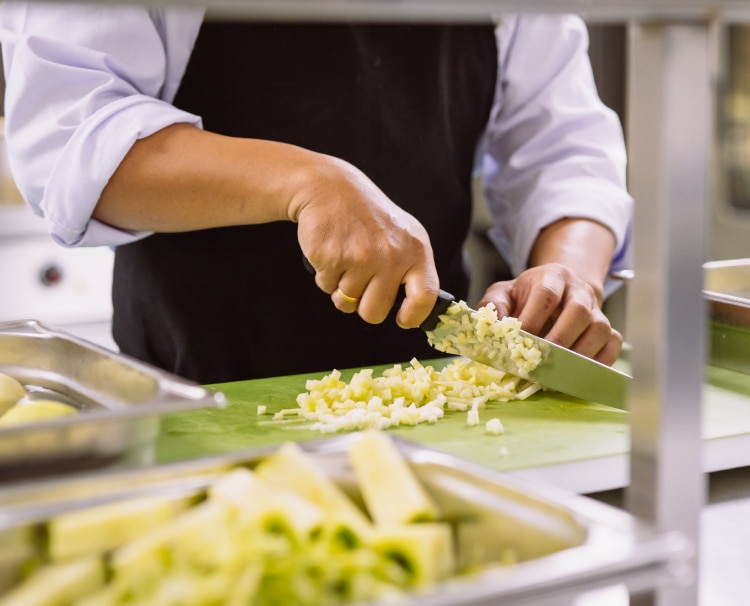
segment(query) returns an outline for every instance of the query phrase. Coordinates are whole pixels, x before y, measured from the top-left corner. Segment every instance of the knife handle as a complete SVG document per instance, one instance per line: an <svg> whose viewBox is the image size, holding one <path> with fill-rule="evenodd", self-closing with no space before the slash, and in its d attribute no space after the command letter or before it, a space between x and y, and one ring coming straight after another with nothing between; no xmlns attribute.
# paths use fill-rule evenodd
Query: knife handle
<svg viewBox="0 0 750 606"><path fill-rule="evenodd" d="M429 331L434 329L439 321L439 316L446 312L451 303L455 301L455 297L451 294L441 289L439 291L437 300L430 314L419 327L422 331ZM399 289L398 295L394 304L394 308L399 308L405 297L405 286L402 284ZM305 255L302 255L303 264L309 273L314 275L316 271Z"/></svg>
<svg viewBox="0 0 750 606"><path fill-rule="evenodd" d="M430 314L419 327L422 331L430 331L435 328L439 321L439 316L445 313L450 305L455 301L455 297L451 294L441 289L439 291L437 300Z"/></svg>

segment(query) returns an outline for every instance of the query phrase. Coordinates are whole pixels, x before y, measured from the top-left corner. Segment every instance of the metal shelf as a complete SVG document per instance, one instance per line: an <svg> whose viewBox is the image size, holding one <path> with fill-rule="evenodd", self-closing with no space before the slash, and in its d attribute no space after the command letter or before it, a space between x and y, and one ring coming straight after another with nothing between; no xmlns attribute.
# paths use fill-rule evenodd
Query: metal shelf
<svg viewBox="0 0 750 606"><path fill-rule="evenodd" d="M578 13L590 22L657 21L669 21L680 22L713 18L720 14L724 21L750 21L750 4L745 0L501 0L213 0L209 3L198 0L160 0L140 3L149 6L183 6L208 9L211 14L234 18L312 20L445 21L461 22L491 19L502 13ZM98 3L121 4L121 0L89 0Z"/></svg>
<svg viewBox="0 0 750 606"><path fill-rule="evenodd" d="M631 480L627 501L630 512L664 532L679 531L697 546L700 513L704 491L701 463L700 419L706 323L702 294L702 265L706 238L705 229L712 169L712 120L715 95L716 36L719 22L750 22L750 3L743 0L226 0L212 0L209 15L245 19L425 21L487 21L505 13L576 12L591 22L628 22L631 52L629 59L629 100L627 111L631 189L637 201L634 232L636 276L628 291L628 329L633 347L634 388L629 400L632 417ZM697 586L657 589L637 603L688 606L697 603ZM164 0L155 4L199 7L201 3L190 0Z"/></svg>

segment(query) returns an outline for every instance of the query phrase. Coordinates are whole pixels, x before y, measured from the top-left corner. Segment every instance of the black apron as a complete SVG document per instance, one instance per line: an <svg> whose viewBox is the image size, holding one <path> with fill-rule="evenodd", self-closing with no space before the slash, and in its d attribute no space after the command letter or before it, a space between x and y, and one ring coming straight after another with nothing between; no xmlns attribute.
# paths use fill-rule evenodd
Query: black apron
<svg viewBox="0 0 750 606"><path fill-rule="evenodd" d="M174 105L202 116L207 130L227 135L284 141L345 159L365 172L393 201L420 219L430 234L442 288L463 299L468 283L462 252L472 210L470 183L476 144L486 124L493 99L497 68L497 52L492 25L448 25L222 23L206 21L202 26ZM113 290L113 335L122 352L203 384L398 362L438 357L421 331L399 329L392 314L382 325L369 325L356 314L341 314L305 270L294 224L282 222L171 234L157 234L116 249Z"/></svg>

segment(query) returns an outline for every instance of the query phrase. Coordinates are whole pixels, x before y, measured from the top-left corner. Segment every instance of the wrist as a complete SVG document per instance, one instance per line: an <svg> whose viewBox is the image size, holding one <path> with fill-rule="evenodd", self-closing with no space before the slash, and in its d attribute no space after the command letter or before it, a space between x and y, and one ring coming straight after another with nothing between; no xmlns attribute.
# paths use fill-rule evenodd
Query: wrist
<svg viewBox="0 0 750 606"><path fill-rule="evenodd" d="M603 301L604 285L614 252L615 238L611 231L600 223L586 219L566 219L551 224L542 230L536 240L529 259L529 266L557 263L565 267L579 278L591 286L600 305Z"/></svg>

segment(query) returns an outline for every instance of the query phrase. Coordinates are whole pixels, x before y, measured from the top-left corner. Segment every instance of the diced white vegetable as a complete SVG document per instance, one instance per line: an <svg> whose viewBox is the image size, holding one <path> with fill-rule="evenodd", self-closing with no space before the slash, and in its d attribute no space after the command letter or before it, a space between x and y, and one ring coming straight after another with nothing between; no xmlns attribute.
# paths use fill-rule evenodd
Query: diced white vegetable
<svg viewBox="0 0 750 606"><path fill-rule="evenodd" d="M504 427L499 418L493 418L488 420L485 426L488 433L495 435L499 435L505 432Z"/></svg>
<svg viewBox="0 0 750 606"><path fill-rule="evenodd" d="M476 410L484 407L488 401L508 401L519 398L520 393L530 395L538 389L536 385L511 374L476 362L457 359L438 372L432 366L424 366L414 358L408 367L397 365L387 369L377 378L371 369L365 369L354 374L348 383L341 379L341 373L336 370L319 380L309 380L306 384L308 391L297 395L298 409L286 409L275 414L274 419L280 421L289 415L299 414L301 418L311 423L309 427L322 433L333 433L346 430L385 429L402 425L414 425L422 423L434 423L444 416L445 410L461 411Z"/></svg>
<svg viewBox="0 0 750 606"><path fill-rule="evenodd" d="M491 303L475 311L470 309L463 300L451 304L446 313L440 316L440 321L435 329L427 332L428 340L437 350L492 362L493 366L498 366L520 377L528 379L530 372L541 362L542 354L531 338L522 336L520 332L521 324L517 318L509 317L497 319L495 306Z"/></svg>
<svg viewBox="0 0 750 606"><path fill-rule="evenodd" d="M437 504L425 489L396 445L386 433L374 430L369 430L361 433L359 439L349 447L349 457L356 475L357 483L368 511L376 524L404 524L414 522L435 521L440 517Z"/></svg>
<svg viewBox="0 0 750 606"><path fill-rule="evenodd" d="M4 413L9 408L26 395L26 388L16 379L4 373L0 373L0 414Z"/></svg>

